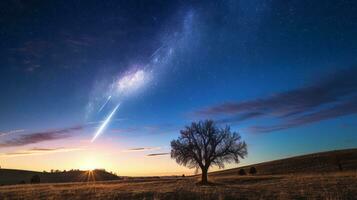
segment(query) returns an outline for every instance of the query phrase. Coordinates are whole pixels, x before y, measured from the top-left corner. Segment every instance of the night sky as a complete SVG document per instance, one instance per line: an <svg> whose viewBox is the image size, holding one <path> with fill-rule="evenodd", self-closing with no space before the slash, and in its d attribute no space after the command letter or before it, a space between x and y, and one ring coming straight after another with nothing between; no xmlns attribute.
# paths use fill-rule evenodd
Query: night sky
<svg viewBox="0 0 357 200"><path fill-rule="evenodd" d="M178 137L180 129L195 120L214 119L219 126L231 125L232 129L239 132L248 145L248 157L241 164L255 163L313 152L357 147L357 1L270 0L222 1L35 1L9 0L0 2L0 167L32 170L105 168L123 175L157 175L193 172L176 164L168 154L170 141Z"/></svg>

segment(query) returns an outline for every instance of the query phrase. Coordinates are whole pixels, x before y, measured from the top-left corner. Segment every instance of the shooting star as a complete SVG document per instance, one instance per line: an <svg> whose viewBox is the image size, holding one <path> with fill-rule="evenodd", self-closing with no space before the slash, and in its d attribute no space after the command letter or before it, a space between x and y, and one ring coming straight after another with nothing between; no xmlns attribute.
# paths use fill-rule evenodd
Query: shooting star
<svg viewBox="0 0 357 200"><path fill-rule="evenodd" d="M105 102L100 108L98 112L98 113L102 111L105 106L107 105L110 100L112 96L109 96Z"/></svg>
<svg viewBox="0 0 357 200"><path fill-rule="evenodd" d="M139 89L147 80L147 73L142 69L129 73L122 77L116 82L116 86L117 88L115 92L120 95L125 94L127 94ZM120 104L120 102L107 117L97 131L91 141L92 142L94 142L97 137L101 134L117 110ZM113 95L112 95L108 97L108 98L104 105L103 105L99 111L103 109Z"/></svg>
<svg viewBox="0 0 357 200"><path fill-rule="evenodd" d="M119 103L108 116L103 123L99 128L92 139L91 142L94 142L97 137L101 134L107 125L110 121L113 116L119 107L120 105L120 103Z"/></svg>
<svg viewBox="0 0 357 200"><path fill-rule="evenodd" d="M152 82L154 75L162 70L163 66L167 66L174 56L175 49L179 48L180 49L188 45L192 33L193 15L191 10L185 18L183 26L183 31L181 34L177 34L173 35L171 39L163 41L163 44L153 52L149 58L149 61L145 64L141 64L130 66L128 70L121 76L114 80L110 87L108 87L108 91L104 94L110 93L110 95L105 103L100 107L99 112L102 111L109 102L110 101L118 102L122 102L124 98L126 98L133 95L145 86ZM104 121L103 123L97 131L91 141L94 142L96 138L100 135L103 130L111 120L111 118L119 107L119 105L117 105L108 117Z"/></svg>

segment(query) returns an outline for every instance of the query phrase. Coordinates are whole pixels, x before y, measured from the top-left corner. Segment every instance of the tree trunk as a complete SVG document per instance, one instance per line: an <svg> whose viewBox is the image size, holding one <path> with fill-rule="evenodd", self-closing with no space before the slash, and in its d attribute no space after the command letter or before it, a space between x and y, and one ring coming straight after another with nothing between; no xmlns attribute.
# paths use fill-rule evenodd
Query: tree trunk
<svg viewBox="0 0 357 200"><path fill-rule="evenodd" d="M208 183L208 179L207 175L208 177L207 171L208 173L208 169L204 168L200 169L202 170L202 174L201 183L203 184L207 184Z"/></svg>

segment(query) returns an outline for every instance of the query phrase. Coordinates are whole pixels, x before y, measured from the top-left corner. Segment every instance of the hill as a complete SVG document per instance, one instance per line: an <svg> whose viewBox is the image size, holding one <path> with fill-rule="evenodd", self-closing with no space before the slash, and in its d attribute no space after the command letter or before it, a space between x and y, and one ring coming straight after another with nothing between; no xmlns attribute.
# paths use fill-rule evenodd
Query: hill
<svg viewBox="0 0 357 200"><path fill-rule="evenodd" d="M0 169L0 185L18 184L23 183L30 183L31 178L37 174L40 178L40 183L53 183L76 182L100 181L112 180L119 180L119 177L104 170L82 171L78 170L74 170L63 172L55 172L51 173L47 172L40 172L23 170L7 169Z"/></svg>
<svg viewBox="0 0 357 200"><path fill-rule="evenodd" d="M296 174L301 173L305 174L310 173L323 173L334 172L353 171L357 171L357 149L346 149L344 150L339 150L309 154L277 160L261 163L220 171L210 173L211 176L224 175L231 175L238 174L239 169L244 169L248 173L250 168L254 166L257 170L257 174L262 175L269 175Z"/></svg>
<svg viewBox="0 0 357 200"><path fill-rule="evenodd" d="M200 176L182 177L153 177L139 178L129 177L124 179L111 181L89 182L30 184L0 186L0 199L83 199L87 200L94 199L151 199L164 200L175 199L179 200L196 199L254 199L258 200L265 199L354 199L357 195L357 158L357 149L349 149L311 154L273 161L232 169L209 173L209 179L213 184L203 186L198 183ZM4 174L0 176L0 181L4 178L25 177L29 178L35 173L42 175L44 180L53 182L64 181L61 177L66 180L79 180L85 174L90 174L89 171L78 171L72 172L47 174L18 170L1 170ZM252 166L256 166L258 173L254 175L248 175L242 176L237 173L242 168L248 170Z"/></svg>

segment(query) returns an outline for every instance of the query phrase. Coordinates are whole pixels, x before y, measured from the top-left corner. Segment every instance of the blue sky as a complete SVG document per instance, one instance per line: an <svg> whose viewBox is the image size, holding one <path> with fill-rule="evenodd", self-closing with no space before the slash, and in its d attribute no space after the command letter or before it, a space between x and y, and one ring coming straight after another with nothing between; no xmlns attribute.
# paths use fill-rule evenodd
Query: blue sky
<svg viewBox="0 0 357 200"><path fill-rule="evenodd" d="M127 150L135 148L147 148L135 153L134 161L142 162L143 157L151 153L168 153L170 141L179 136L179 130L191 122L210 118L216 120L219 126L229 125L247 140L249 156L243 163L258 162L312 152L356 147L357 89L356 75L357 35L357 3L352 1L270 1L151 1L118 1L34 2L10 1L1 3L0 52L0 133L0 162L10 168L49 169L57 166L46 164L57 155L69 162L76 160L76 150L90 156L95 149L99 160L109 154L121 152L122 161L106 159L101 166L129 174L136 174L129 170L119 167L118 163L130 166ZM175 173L183 169L169 170L175 163L166 154L145 162L152 163L143 174L156 173L160 170L169 173ZM118 103L122 103L112 120L94 143L89 142L105 118ZM123 80L131 83L119 91L113 88ZM28 151L44 147L49 151L29 155ZM34 165L25 164L32 155L41 163ZM165 164L155 169L155 163L159 160ZM98 110L111 96L103 110ZM81 168L81 163L72 165ZM69 168L69 164L60 168Z"/></svg>

